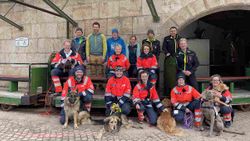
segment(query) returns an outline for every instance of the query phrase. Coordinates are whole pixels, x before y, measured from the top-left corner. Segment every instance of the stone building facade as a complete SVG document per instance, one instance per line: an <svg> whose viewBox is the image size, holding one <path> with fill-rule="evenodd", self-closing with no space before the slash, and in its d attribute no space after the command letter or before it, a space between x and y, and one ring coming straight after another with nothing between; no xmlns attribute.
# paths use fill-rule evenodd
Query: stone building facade
<svg viewBox="0 0 250 141"><path fill-rule="evenodd" d="M178 27L180 30L190 23L204 16L221 11L237 9L249 9L250 0L154 0L155 7L160 17L160 22L154 23L146 0L65 0L50 0L53 2L74 20L84 29L84 34L87 35L92 31L91 25L95 20L101 23L101 32L109 36L111 35L111 29L115 27L119 29L121 35L127 42L130 35L134 34L138 36L139 42L146 37L146 33L149 28L154 29L157 38L162 41L163 37L167 35L169 27L174 26ZM66 37L66 20L40 11L17 4L3 2L5 3L0 3L0 14L3 15L25 28L21 31L5 22L0 19L0 63L4 63L8 62L13 63L47 63L50 52L59 51L62 47L62 42ZM29 47L15 47L15 39L18 37L29 37ZM48 5L41 0L24 0L24 2L30 4L53 11ZM22 75L25 71L21 71L20 66L12 65L12 68L0 67L0 74L13 73L13 67L20 68L15 72ZM73 36L73 27L71 27L71 36ZM9 10L12 6L13 8Z"/></svg>

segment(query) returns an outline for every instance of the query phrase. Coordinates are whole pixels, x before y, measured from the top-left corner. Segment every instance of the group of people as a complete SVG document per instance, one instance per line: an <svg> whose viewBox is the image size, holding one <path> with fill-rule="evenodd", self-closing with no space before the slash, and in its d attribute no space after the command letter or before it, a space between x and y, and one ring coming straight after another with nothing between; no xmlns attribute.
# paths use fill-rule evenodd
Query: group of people
<svg viewBox="0 0 250 141"><path fill-rule="evenodd" d="M160 100L156 90L156 85L159 69L158 62L161 49L159 40L155 39L154 31L150 29L147 33L147 39L144 39L140 45L135 35L131 35L129 44L126 46L124 41L119 35L117 28L112 29L112 37L106 40L105 34L100 33L100 25L97 21L92 24L93 32L86 39L83 35L83 31L80 27L75 30L75 37L71 40L65 40L63 43L63 49L55 55L51 62L53 68L51 72L51 76L56 93L62 93L62 103L69 91L76 91L80 99L81 104L80 109L90 112L91 108L91 101L93 100L94 86L91 80L91 75L104 77L104 70L106 70L106 75L108 79L106 86L104 98L106 107L105 115L109 116L112 113L111 108L113 103L118 104L121 109L122 114L127 115L130 113L132 105L137 110L138 120L141 124L145 118L152 125L156 124L158 112L163 112L167 110L163 105ZM187 39L180 37L177 33L177 27L171 27L169 36L165 37L162 48L165 54L165 71L173 65L177 72L171 72L170 75L174 76L174 82L168 77L170 72L165 72L165 80L164 85L166 84L171 91L171 101L174 106L173 115L177 121L182 121L186 112L194 112L195 126L200 126L201 114L201 98L200 93L196 90L198 87L195 76L195 72L199 64L198 58L194 52L188 49ZM225 118L225 125L231 126L231 116L232 109L229 107L224 107L221 112ZM231 103L232 97L228 90L224 92L216 92L219 98L226 103ZM218 75L212 77L210 90L219 83L223 83ZM138 77L138 83L132 88L128 77ZM68 79L62 88L60 77L64 75L69 75ZM64 110L62 107L60 121L63 125L65 121L64 116ZM90 78L85 74L86 66L86 62L91 67L87 67L91 73ZM71 64L67 71L67 64Z"/></svg>

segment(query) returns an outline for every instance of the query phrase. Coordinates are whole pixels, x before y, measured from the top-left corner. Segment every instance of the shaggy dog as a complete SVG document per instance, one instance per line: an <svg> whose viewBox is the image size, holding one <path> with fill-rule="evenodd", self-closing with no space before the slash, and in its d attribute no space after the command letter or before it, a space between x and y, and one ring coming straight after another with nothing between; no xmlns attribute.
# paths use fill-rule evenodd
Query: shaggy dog
<svg viewBox="0 0 250 141"><path fill-rule="evenodd" d="M172 107L171 104L170 100L165 98L162 102L162 103L164 106L164 107L168 108L168 111L164 112L162 112L157 121L157 127L161 130L167 133L168 134L176 136L182 136L183 134L182 130L178 128L176 128L176 123L175 119L171 116L171 110L172 112L171 107Z"/></svg>
<svg viewBox="0 0 250 141"><path fill-rule="evenodd" d="M80 106L80 99L77 95L76 97L76 92L70 92L68 96L67 95L64 101L64 105L65 117L65 122L63 127L66 128L67 128L69 121L69 117L70 119L73 115L74 123L74 128L78 128L78 113Z"/></svg>
<svg viewBox="0 0 250 141"><path fill-rule="evenodd" d="M223 132L224 128L224 125L222 120L218 112L219 111L219 107L217 106L215 106L215 98L213 94L213 91L209 90L207 90L202 93L203 102L202 105L202 111L203 115L202 122L202 124L204 120L210 125L210 129L209 134L208 136L212 136L214 129L217 131L217 135L219 135Z"/></svg>

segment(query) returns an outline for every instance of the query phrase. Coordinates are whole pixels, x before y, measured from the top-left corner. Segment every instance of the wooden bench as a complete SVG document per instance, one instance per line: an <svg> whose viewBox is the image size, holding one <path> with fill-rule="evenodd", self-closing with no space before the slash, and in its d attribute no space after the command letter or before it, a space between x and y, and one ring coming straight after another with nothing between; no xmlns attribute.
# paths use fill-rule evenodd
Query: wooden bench
<svg viewBox="0 0 250 141"><path fill-rule="evenodd" d="M0 81L10 81L8 91L13 92L18 91L18 82L28 82L30 81L29 77L20 76L16 75L0 75Z"/></svg>
<svg viewBox="0 0 250 141"><path fill-rule="evenodd" d="M222 77L222 81L224 82L228 82L230 83L230 87L228 88L230 88L230 92L232 92L233 94L234 90L234 83L236 82L250 80L250 76L234 76L232 77ZM211 78L209 77L198 77L197 79L198 83L201 83L201 90L204 91L205 87L205 83L209 83Z"/></svg>

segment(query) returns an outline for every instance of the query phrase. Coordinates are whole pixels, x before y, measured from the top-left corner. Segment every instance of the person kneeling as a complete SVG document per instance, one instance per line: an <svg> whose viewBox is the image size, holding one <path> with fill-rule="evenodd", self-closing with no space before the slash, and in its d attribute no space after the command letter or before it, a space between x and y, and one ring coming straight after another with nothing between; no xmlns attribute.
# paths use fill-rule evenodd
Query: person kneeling
<svg viewBox="0 0 250 141"><path fill-rule="evenodd" d="M176 121L179 122L184 123L184 118L186 114L194 113L194 126L196 127L200 127L201 125L201 115L202 117L201 108L201 102L200 100L201 96L199 92L194 88L190 86L185 84L185 77L183 74L179 74L177 77L177 86L174 87L171 92L171 103L173 104L174 108L173 115Z"/></svg>
<svg viewBox="0 0 250 141"><path fill-rule="evenodd" d="M147 116L150 124L152 125L156 125L157 119L157 113L154 109L153 104L156 105L157 109L160 111L167 111L167 109L165 109L162 103L161 103L154 84L153 86L152 83L149 82L149 72L147 71L142 71L140 74L140 81L135 87L133 91L133 102L135 105L138 115L139 124L140 123L142 123L144 119L144 112L146 111Z"/></svg>
<svg viewBox="0 0 250 141"><path fill-rule="evenodd" d="M88 76L84 75L84 71L82 66L77 66L75 69L74 77L71 77L65 82L64 87L62 93L62 98L61 96L62 103L66 97L68 93L68 91L73 91L77 93L77 97L78 95L80 98L80 111L85 110L88 112L90 112L91 108L91 104L93 97L94 92L94 88L93 84L91 80ZM65 119L64 103L62 105L62 109L60 115L60 123L64 125Z"/></svg>
<svg viewBox="0 0 250 141"><path fill-rule="evenodd" d="M115 103L119 105L119 108L121 108L121 113L125 115L127 115L130 113L131 109L131 98L130 100L131 92L131 87L129 79L125 76L123 74L123 69L121 66L117 66L115 70L115 76L112 76L108 81L106 87L105 95L104 100L105 98L106 109L105 114L106 116L110 116L112 114L111 107L113 103Z"/></svg>

